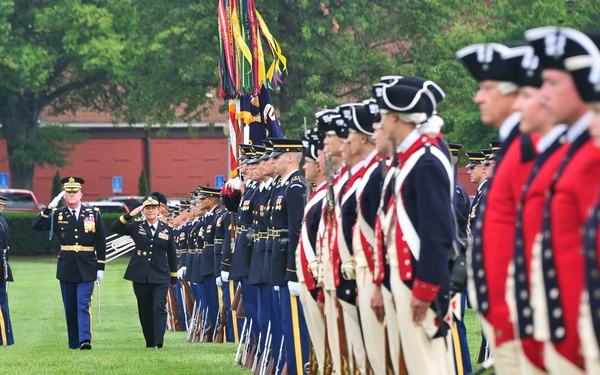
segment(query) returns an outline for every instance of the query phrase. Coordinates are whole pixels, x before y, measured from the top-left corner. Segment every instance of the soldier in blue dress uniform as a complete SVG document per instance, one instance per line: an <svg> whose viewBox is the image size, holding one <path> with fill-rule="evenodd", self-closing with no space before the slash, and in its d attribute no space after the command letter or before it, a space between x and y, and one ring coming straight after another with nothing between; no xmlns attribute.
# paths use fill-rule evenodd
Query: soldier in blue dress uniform
<svg viewBox="0 0 600 375"><path fill-rule="evenodd" d="M106 239L104 225L98 208L92 208L81 205L83 178L71 176L60 180L63 190L47 207L37 215L32 224L33 231L48 231L57 236L61 244L58 259L56 277L60 282L68 332L68 346L72 349L91 350L91 299L95 281L101 282L104 273L106 250ZM63 197L67 206L60 208L56 208Z"/></svg>
<svg viewBox="0 0 600 375"><path fill-rule="evenodd" d="M11 282L14 281L9 262L9 227L2 213L8 199L5 197L0 195L0 244L2 244L2 262L0 270L0 345L5 346L14 344L14 340L12 328L9 311L7 291L7 282Z"/></svg>
<svg viewBox="0 0 600 375"><path fill-rule="evenodd" d="M303 312L298 297L300 289L296 272L296 253L303 215L303 210L297 208L304 206L307 192L307 183L298 169L302 158L303 145L301 140L289 139L270 139L273 146L272 155L275 167L275 172L280 176L279 187L274 197L275 201L271 203L271 217L269 230L273 238L273 244L271 258L271 271L270 284L279 289L281 312L281 324L284 340L287 368L289 374L302 374L308 362L309 337Z"/></svg>
<svg viewBox="0 0 600 375"><path fill-rule="evenodd" d="M167 319L166 300L168 288L176 283L177 275L177 257L172 227L158 219L158 215L160 204L157 198L153 196L147 196L142 205L123 215L111 224L111 229L116 233L130 236L135 244L135 248L125 273L124 278L133 282L133 287L137 302L139 317L147 348L162 348ZM138 219L131 221L135 216L143 211L145 220Z"/></svg>
<svg viewBox="0 0 600 375"><path fill-rule="evenodd" d="M206 330L208 342L212 337L212 330L216 328L216 321L219 310L219 301L216 281L216 277L221 275L215 275L214 271L215 267L214 241L214 237L216 229L216 220L221 211L220 202L220 189L200 186L198 190L198 200L205 212L202 235L202 246L201 259L199 269L201 280L201 293L205 296L207 303L210 326Z"/></svg>

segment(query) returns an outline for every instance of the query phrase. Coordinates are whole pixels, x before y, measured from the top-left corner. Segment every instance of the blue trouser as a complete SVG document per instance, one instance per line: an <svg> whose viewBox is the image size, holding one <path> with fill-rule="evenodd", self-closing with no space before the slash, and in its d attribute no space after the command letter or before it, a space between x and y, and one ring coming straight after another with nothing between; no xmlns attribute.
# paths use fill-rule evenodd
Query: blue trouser
<svg viewBox="0 0 600 375"><path fill-rule="evenodd" d="M281 370L286 362L286 352L285 348L281 348L282 338L281 307L279 291L276 291L273 286L269 285L268 288L268 295L270 314L269 314L271 321L272 345L274 358L277 369Z"/></svg>
<svg viewBox="0 0 600 375"><path fill-rule="evenodd" d="M8 303L8 299L6 286L7 284L5 281L0 284L0 346L5 346L14 344L14 340L10 317Z"/></svg>
<svg viewBox="0 0 600 375"><path fill-rule="evenodd" d="M237 342L236 337L234 333L234 326L237 327L237 321L235 325L234 324L233 315L231 309L231 303L235 295L235 281L229 281L227 282L222 282L222 295L225 312L226 319L225 326L225 336L226 342ZM239 332L237 338L239 339Z"/></svg>
<svg viewBox="0 0 600 375"><path fill-rule="evenodd" d="M458 334L459 344L459 348L454 348L454 357L456 373L457 375L472 374L472 368L469 349L467 338L467 331L464 322L464 317L467 303L467 294L465 289L461 296L461 320L455 319L456 329ZM460 350L460 358L456 355Z"/></svg>
<svg viewBox="0 0 600 375"><path fill-rule="evenodd" d="M67 326L68 336L68 344L70 349L78 349L82 341L91 341L91 298L94 287L94 281L81 282L77 283L72 282L60 281L60 283Z"/></svg>
<svg viewBox="0 0 600 375"><path fill-rule="evenodd" d="M204 278L204 282L200 284L202 288L202 294L205 296L203 302L203 311L206 311L206 308L208 308L208 314L207 312L208 319L205 323L205 327L206 329L210 328L215 329L217 316L219 312L219 306L218 293L216 284L216 280L213 276L208 276ZM210 327L208 325L210 321Z"/></svg>
<svg viewBox="0 0 600 375"><path fill-rule="evenodd" d="M309 336L304 315L303 310L298 297L290 295L289 290L287 286L280 286L281 316L282 331L285 338L284 343L286 353L287 367L288 374L304 374L304 368L309 362Z"/></svg>
<svg viewBox="0 0 600 375"><path fill-rule="evenodd" d="M186 310L185 299L184 301L183 293L181 283L187 281L182 281L181 279L177 279L174 290L178 308L179 308L180 316L179 318L182 323L183 330L185 331L188 329L187 325L192 312Z"/></svg>
<svg viewBox="0 0 600 375"><path fill-rule="evenodd" d="M263 346L266 341L270 318L269 294L271 287L268 285L262 284L264 285L257 285L257 318L259 321L260 326L263 339L262 342ZM273 331L273 326L271 323L271 330L270 335Z"/></svg>

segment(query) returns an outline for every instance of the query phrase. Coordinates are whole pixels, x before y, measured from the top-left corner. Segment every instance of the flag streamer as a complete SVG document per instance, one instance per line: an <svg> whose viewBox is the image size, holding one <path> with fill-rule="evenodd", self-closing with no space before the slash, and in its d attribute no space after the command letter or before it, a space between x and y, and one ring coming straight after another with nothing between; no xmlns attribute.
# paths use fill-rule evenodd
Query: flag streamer
<svg viewBox="0 0 600 375"><path fill-rule="evenodd" d="M237 149L239 143L261 143L267 137L281 138L284 136L273 106L269 90L281 83L281 75L287 70L287 61L277 41L256 9L254 0L218 0L219 70L221 82L218 96L229 101L229 116L231 171L237 168ZM265 59L265 51L271 54L272 61L267 70Z"/></svg>

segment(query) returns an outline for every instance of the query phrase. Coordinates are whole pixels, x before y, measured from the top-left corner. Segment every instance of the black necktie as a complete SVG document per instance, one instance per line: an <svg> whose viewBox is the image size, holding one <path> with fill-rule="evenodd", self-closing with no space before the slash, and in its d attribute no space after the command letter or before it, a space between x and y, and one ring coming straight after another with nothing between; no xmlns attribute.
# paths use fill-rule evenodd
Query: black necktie
<svg viewBox="0 0 600 375"><path fill-rule="evenodd" d="M71 210L71 212L73 216L75 219L76 221L77 219L76 210Z"/></svg>
<svg viewBox="0 0 600 375"><path fill-rule="evenodd" d="M151 231L151 234L153 237L156 231L156 227L155 229L154 225L151 225L150 227Z"/></svg>

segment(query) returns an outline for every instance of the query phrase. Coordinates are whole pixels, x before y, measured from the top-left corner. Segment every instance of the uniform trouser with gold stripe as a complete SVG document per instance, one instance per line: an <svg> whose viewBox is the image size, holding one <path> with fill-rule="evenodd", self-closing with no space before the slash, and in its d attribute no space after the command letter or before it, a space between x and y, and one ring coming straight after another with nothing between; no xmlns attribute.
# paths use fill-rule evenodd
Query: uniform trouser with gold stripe
<svg viewBox="0 0 600 375"><path fill-rule="evenodd" d="M0 345L5 346L14 344L14 341L10 317L8 303L7 288L6 290L7 283L3 281L0 284Z"/></svg>
<svg viewBox="0 0 600 375"><path fill-rule="evenodd" d="M317 361L319 369L319 373L323 374L325 358L325 321L319 309L317 301L312 296L305 283L300 283L300 293L299 298L303 308L306 323Z"/></svg>
<svg viewBox="0 0 600 375"><path fill-rule="evenodd" d="M68 338L68 344L70 349L78 349L83 341L91 341L91 308L90 304L94 287L94 281L77 282L72 282L60 281L63 302L67 324Z"/></svg>
<svg viewBox="0 0 600 375"><path fill-rule="evenodd" d="M385 341L381 339L385 336L383 324L379 322L371 306L371 298L374 292L375 286L373 283L372 275L368 268L356 266L356 279L358 291L358 300L360 317L366 352L370 364L375 374L385 374L386 358Z"/></svg>
<svg viewBox="0 0 600 375"><path fill-rule="evenodd" d="M284 337L284 344L286 352L286 357L288 375L305 374L304 368L309 365L309 336L303 311L301 304L297 296L290 295L289 290L287 286L280 286L279 291L281 307L281 316L282 330Z"/></svg>
<svg viewBox="0 0 600 375"><path fill-rule="evenodd" d="M437 315L430 307L421 325L417 326L413 321L411 308L412 292L399 276L398 266L390 266L390 273L391 287L397 311L397 319L403 354L406 361L406 366L409 374L425 374L454 375L454 369L449 336L432 339L432 337L438 330L436 323Z"/></svg>

